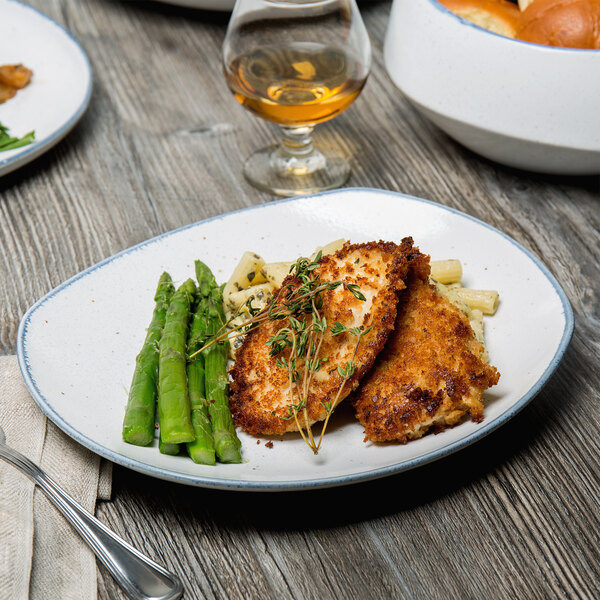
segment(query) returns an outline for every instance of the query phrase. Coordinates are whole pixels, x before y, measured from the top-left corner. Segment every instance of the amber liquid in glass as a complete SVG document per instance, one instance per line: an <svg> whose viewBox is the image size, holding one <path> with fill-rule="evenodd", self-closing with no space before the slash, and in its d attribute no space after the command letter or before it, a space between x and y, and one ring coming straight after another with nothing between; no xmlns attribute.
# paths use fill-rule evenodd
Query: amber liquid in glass
<svg viewBox="0 0 600 600"><path fill-rule="evenodd" d="M365 71L360 63L342 50L317 43L295 43L281 46L267 46L237 57L224 69L228 84L238 102L262 118L286 126L299 126L316 124L332 118L347 108L359 94L366 80Z"/></svg>

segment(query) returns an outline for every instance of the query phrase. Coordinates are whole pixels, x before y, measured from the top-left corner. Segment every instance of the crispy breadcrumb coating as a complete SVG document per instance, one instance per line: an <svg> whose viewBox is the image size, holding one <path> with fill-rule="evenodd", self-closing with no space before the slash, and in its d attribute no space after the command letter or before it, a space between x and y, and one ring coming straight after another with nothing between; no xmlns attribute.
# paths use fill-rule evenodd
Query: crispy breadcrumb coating
<svg viewBox="0 0 600 600"><path fill-rule="evenodd" d="M483 392L498 382L499 372L481 359L485 348L476 340L467 318L459 309L438 293L421 271L413 273L407 283L407 288L400 293L400 301L394 329L383 351L353 398L357 418L365 429L365 441L383 442L394 441L405 443L409 440L419 438L431 430L437 432L457 424L468 414L474 422L483 420Z"/></svg>
<svg viewBox="0 0 600 600"><path fill-rule="evenodd" d="M405 238L400 245L389 242L372 242L361 244L347 244L338 252L323 257L317 271L322 281L343 280L349 284L358 284L367 301L359 300L348 290L341 286L334 290L323 292L323 307L321 313L327 320L328 328L323 340L320 356L328 359L315 375L308 396L307 407L310 424L324 419L327 414L323 404L334 401L342 380L336 369L353 358L357 338L347 333L333 337L330 330L337 320L349 328L354 327L373 328L361 339L354 361L356 365L355 372L345 385L340 400L348 395L370 369L393 328L398 302L397 292L404 288L404 282L411 264L416 264L421 255L411 238ZM236 353L236 360L231 372L232 379L230 404L235 424L253 434L279 434L297 430L295 419L288 419L290 400L287 370L276 365L276 359L270 356L266 342L285 325L286 321L267 321L249 333ZM289 276L281 288L295 281Z"/></svg>

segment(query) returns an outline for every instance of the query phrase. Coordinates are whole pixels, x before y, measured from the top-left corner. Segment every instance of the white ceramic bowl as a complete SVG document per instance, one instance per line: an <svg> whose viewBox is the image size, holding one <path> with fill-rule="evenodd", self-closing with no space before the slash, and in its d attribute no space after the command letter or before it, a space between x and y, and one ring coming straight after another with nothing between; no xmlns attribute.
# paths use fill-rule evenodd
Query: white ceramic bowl
<svg viewBox="0 0 600 600"><path fill-rule="evenodd" d="M480 28L453 14L435 0L394 0L385 41L384 54L386 68L395 84L422 113L454 139L479 154L506 165L540 172L560 174L600 174L600 50L563 49L532 44L503 37Z"/></svg>

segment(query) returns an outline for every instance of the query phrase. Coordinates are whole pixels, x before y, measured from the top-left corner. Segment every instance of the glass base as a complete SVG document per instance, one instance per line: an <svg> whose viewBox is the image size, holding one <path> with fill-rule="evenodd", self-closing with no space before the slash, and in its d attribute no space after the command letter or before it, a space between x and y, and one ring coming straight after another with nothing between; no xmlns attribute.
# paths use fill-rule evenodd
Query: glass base
<svg viewBox="0 0 600 600"><path fill-rule="evenodd" d="M349 177L351 168L347 160L341 155L331 150L324 151L314 150L304 156L292 155L286 152L282 146L271 146L258 151L251 155L247 160L244 166L244 175L250 184L261 190L283 196L302 195L337 188L344 184Z"/></svg>

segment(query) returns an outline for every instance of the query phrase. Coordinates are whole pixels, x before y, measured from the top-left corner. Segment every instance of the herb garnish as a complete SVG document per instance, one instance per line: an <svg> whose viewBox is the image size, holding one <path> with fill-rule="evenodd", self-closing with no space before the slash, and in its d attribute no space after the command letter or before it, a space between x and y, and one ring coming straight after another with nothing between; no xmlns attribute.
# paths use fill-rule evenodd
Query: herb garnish
<svg viewBox="0 0 600 600"><path fill-rule="evenodd" d="M10 136L8 128L1 123L0 124L0 152L14 149L31 144L35 139L35 132L31 131L20 138Z"/></svg>

